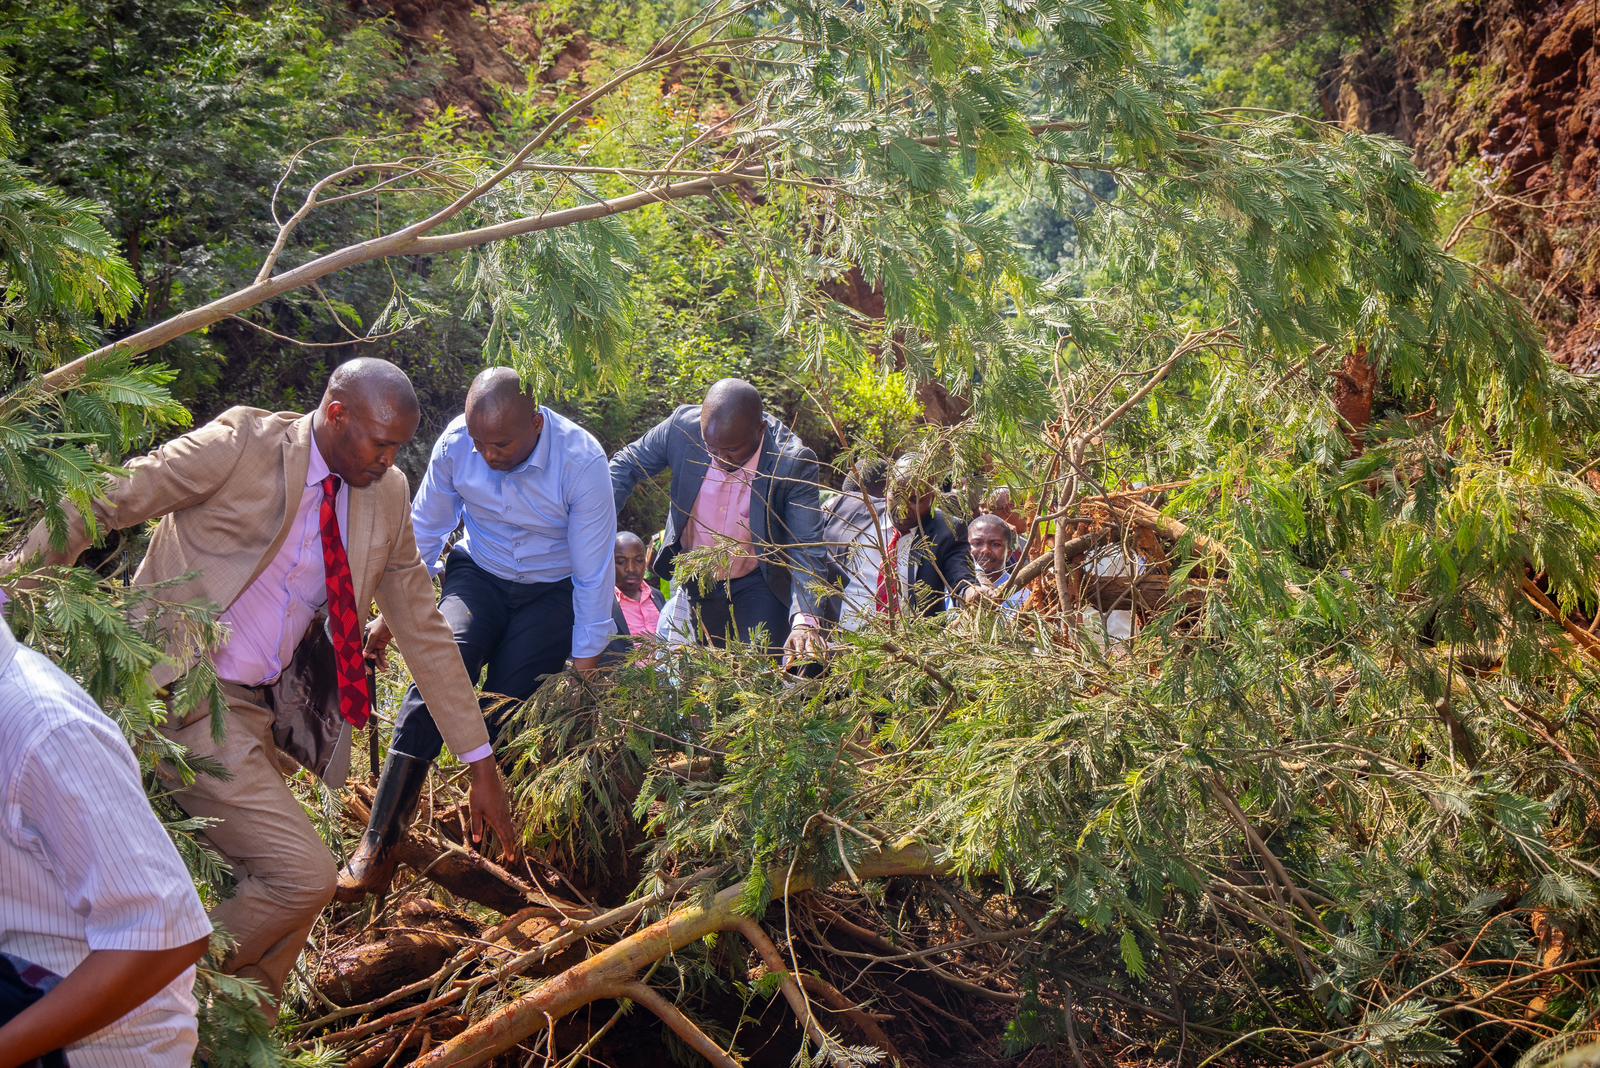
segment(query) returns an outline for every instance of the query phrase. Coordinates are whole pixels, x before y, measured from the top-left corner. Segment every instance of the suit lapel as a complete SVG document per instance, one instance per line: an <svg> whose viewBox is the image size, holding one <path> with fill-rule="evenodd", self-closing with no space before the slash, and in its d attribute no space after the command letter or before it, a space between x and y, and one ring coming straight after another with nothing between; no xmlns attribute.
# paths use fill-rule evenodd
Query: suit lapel
<svg viewBox="0 0 1600 1068"><path fill-rule="evenodd" d="M305 482L309 466L311 438L311 415L306 414L289 426L281 446L280 459L283 483L278 500L277 532L270 546L257 562L248 580L240 587L241 591L248 588L260 575L281 549L288 535L305 489Z"/></svg>
<svg viewBox="0 0 1600 1068"><path fill-rule="evenodd" d="M750 507L750 523L753 540L758 547L772 542L769 529L770 498L774 488L774 475L779 457L776 436L770 424L764 426L761 453L752 487Z"/></svg>
<svg viewBox="0 0 1600 1068"><path fill-rule="evenodd" d="M695 408L691 426L685 429L690 438L691 447L682 474L682 493L674 498L673 504L681 514L676 516L678 540L687 531L689 518L704 482L711 460L704 444L699 425L698 408Z"/></svg>

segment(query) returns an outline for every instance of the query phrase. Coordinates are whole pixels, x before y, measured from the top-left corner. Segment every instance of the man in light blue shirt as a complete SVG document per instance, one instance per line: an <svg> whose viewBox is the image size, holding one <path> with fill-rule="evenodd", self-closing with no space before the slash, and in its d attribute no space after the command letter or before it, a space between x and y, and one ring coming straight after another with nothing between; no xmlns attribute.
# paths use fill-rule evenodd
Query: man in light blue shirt
<svg viewBox="0 0 1600 1068"><path fill-rule="evenodd" d="M451 627L469 675L475 680L485 667L485 705L527 700L544 677L562 671L570 655L574 669L592 670L613 634L615 509L607 455L591 433L528 397L515 370L501 367L481 372L469 388L464 414L452 421L437 441L412 505L411 518L420 558L437 575L448 538L460 527L465 532L444 563L440 611ZM348 902L385 889L394 869L393 848L412 817L430 764L441 751L442 739L415 684L404 699L363 842L340 877L337 896ZM381 662L389 637L380 616L368 631L367 656ZM489 755L488 748L459 756L465 762ZM498 716L489 715L490 739L497 734Z"/></svg>

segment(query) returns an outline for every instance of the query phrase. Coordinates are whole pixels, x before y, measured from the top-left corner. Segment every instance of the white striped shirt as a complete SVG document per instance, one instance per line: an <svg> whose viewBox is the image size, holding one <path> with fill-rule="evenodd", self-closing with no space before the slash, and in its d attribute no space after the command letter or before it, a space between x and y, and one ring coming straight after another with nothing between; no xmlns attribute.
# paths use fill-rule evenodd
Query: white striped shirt
<svg viewBox="0 0 1600 1068"><path fill-rule="evenodd" d="M148 804L133 755L121 733L77 684L46 658L18 643L0 618L0 950L66 976L93 950L159 951L190 944L212 929L179 855ZM196 1044L196 1002L193 995L194 971L191 967L144 1005L66 1051L73 1068L176 1068L189 1064Z"/></svg>

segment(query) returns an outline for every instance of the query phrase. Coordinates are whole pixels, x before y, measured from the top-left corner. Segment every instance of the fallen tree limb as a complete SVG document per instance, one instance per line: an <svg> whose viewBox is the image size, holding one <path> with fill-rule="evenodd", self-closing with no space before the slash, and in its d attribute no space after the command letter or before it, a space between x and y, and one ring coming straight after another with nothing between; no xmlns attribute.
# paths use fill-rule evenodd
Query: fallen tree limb
<svg viewBox="0 0 1600 1068"><path fill-rule="evenodd" d="M715 1043L703 1030L667 999L643 982L634 982L623 986L612 992L612 996L631 1000L652 1012L681 1039L716 1068L741 1068L740 1063Z"/></svg>
<svg viewBox="0 0 1600 1068"><path fill-rule="evenodd" d="M374 939L343 948L325 957L314 976L317 989L337 1006L349 1006L373 999L394 988L432 974L457 953L462 936L477 936L479 928L470 919L425 899L409 899L400 906L394 924L374 932Z"/></svg>
<svg viewBox="0 0 1600 1068"><path fill-rule="evenodd" d="M456 896L476 902L507 916L541 903L542 896L533 887L489 859L448 842L410 834L395 850L400 862Z"/></svg>
<svg viewBox="0 0 1600 1068"><path fill-rule="evenodd" d="M720 891L708 904L684 907L541 984L536 990L481 1020L415 1063L429 1067L481 1065L551 1026L554 1022L587 1004L614 995L631 983L646 966L712 933L734 928L741 918L737 908L746 890L742 883ZM907 843L861 859L853 867L862 878L941 874L947 864L927 847L916 843ZM799 872L791 878L775 877L772 882L784 896L813 888L811 876Z"/></svg>

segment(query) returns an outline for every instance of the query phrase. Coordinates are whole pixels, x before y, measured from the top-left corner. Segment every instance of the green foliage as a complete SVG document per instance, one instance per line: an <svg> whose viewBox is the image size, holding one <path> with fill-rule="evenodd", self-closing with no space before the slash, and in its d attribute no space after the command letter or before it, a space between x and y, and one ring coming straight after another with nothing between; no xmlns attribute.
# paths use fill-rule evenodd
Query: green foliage
<svg viewBox="0 0 1600 1068"><path fill-rule="evenodd" d="M1178 16L1162 35L1163 46L1180 70L1196 78L1219 103L1328 118L1329 89L1348 64L1372 61L1369 54L1387 49L1386 36L1409 6L1386 0L1338 0L1308 3L1301 0L1197 0L1182 5Z"/></svg>
<svg viewBox="0 0 1600 1068"><path fill-rule="evenodd" d="M318 0L224 8L191 0L140 0L133 2L0 3L0 56L12 65L15 87L29 105L13 119L18 158L76 196L105 205L110 229L125 259L120 269L143 288L138 301L121 290L119 313L140 326L220 295L249 278L276 232L272 195L291 154L315 171L347 162L349 147L337 135L359 123L372 135L387 132L377 104L401 104L418 86L404 76L393 37L382 23L355 24ZM206 414L235 403L240 383L250 383L266 408L309 388L303 352L266 345L243 324L232 323L206 336L188 338L166 349L162 358L182 370L181 396ZM318 296L292 297L266 312L263 325L283 334L324 342L343 335ZM332 294L350 304L382 303L388 279L355 277ZM354 235L361 219L339 219L333 232ZM294 207L279 202L275 210L284 218ZM228 360L226 382L218 365Z"/></svg>
<svg viewBox="0 0 1600 1068"><path fill-rule="evenodd" d="M1520 980L1462 1008L1462 985L1539 972L1542 950L1526 919L1535 907L1580 933L1592 928L1597 678L1526 594L1533 581L1563 610L1593 617L1600 556L1600 501L1577 471L1600 428L1600 394L1552 366L1515 301L1440 247L1440 201L1398 145L1297 118L1215 106L1155 38L1168 8L1127 0L774 2L709 8L657 50L619 28L583 76L619 82L531 153L525 167L451 218L450 230L504 224L731 167L761 169L747 187L545 231L464 254L449 276L373 266L288 306L336 313L357 331L416 330L379 348L427 372L432 418L454 412L466 349L509 361L618 442L724 373L746 373L812 442L856 456L905 445L919 388L940 386L971 403L971 416L938 461L962 485L1005 470L1017 496L1077 522L1074 501L1138 482L1175 486L1162 508L1189 528L1162 562L1177 596L1115 657L1041 616L884 626L847 639L823 678L788 677L748 650L648 654L594 686L566 678L530 703L509 746L517 803L531 840L607 879L642 855L647 882L707 869L758 915L792 872L813 872L881 901L853 870L878 844L925 841L960 880L1013 901L1029 938L1014 960L1031 987L1011 1033L1015 1047L1045 1042L1070 1015L1061 991L1113 1013L1145 1005L1194 1024L1213 1056L1241 1051L1264 1062L1432 1063L1518 1034L1540 987ZM168 418L160 372L119 365L82 387L87 400L24 402L27 381L63 349L16 378L0 463L77 501L131 441ZM386 230L440 209L577 98L578 86L505 91L499 129L474 130L451 114L328 149L341 162L412 161L414 182L381 201ZM148 636L82 606L86 579L23 608L62 630L57 647L104 691L149 694L116 679L149 659ZM236 81L308 91L342 45L319 37L322 16L291 7L281 64L244 61L275 15L233 15L200 31L229 46ZM1245 99L1288 101L1352 9L1334 7L1308 53L1253 72ZM338 246L356 232L354 199L309 217L289 243L286 264ZM1363 362L1374 374L1371 421L1345 422L1340 377ZM1590 990L1578 975L1537 1026L1584 1027ZM88 312L127 306L65 287L50 313L89 335ZM294 167L283 200L298 204L330 154ZM620 27L638 8L609 5L594 12ZM44 191L18 204L80 211ZM325 368L296 354L304 390ZM1502 1029L1476 1038L1480 1004ZM103 443L72 452L84 426ZM271 236L258 207L247 235Z"/></svg>

